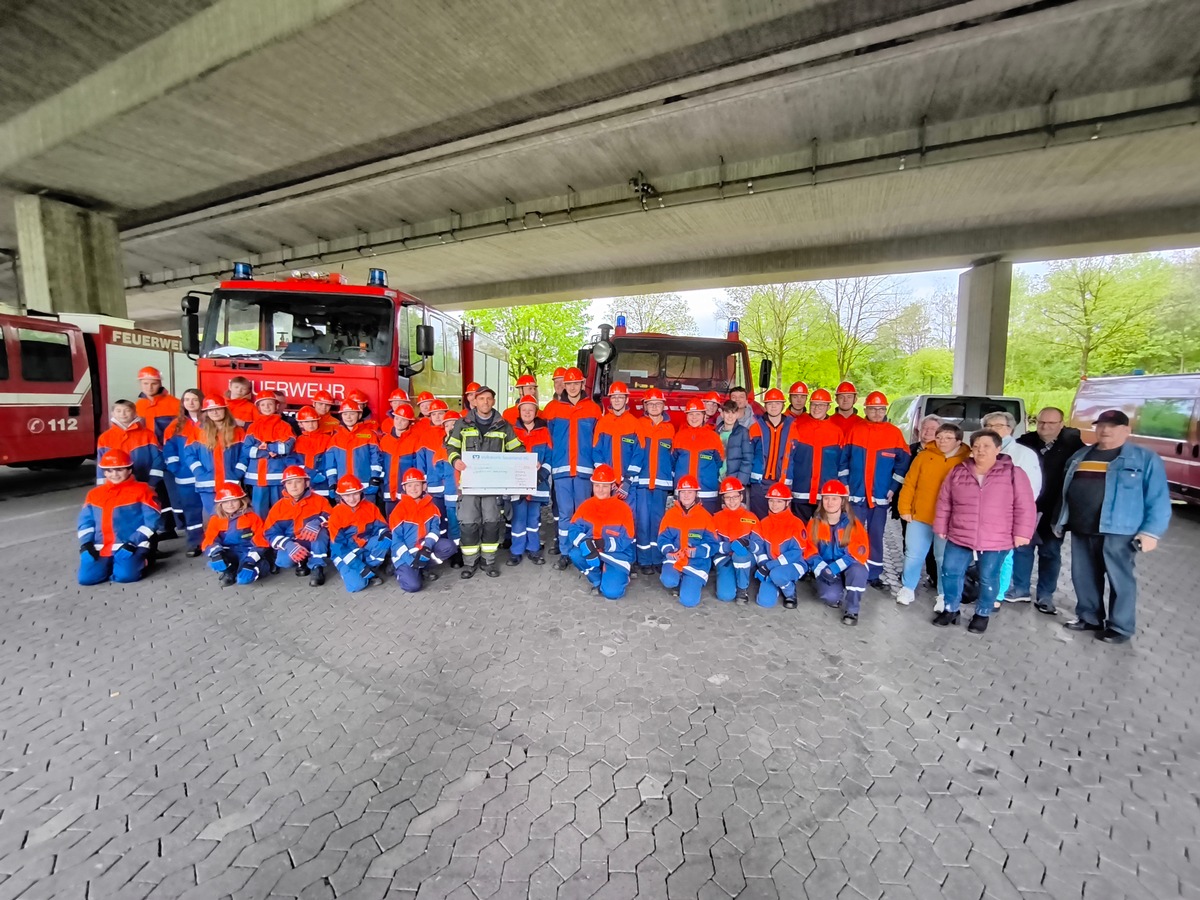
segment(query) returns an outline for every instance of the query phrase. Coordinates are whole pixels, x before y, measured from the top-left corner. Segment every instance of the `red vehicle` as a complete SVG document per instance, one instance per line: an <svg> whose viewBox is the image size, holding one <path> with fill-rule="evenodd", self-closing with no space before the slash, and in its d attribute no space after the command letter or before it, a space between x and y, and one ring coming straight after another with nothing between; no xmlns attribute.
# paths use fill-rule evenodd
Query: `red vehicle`
<svg viewBox="0 0 1200 900"><path fill-rule="evenodd" d="M579 351L578 366L585 374L585 391L599 401L614 381L624 382L630 390L630 408L640 414L644 392L652 387L661 390L667 398L667 413L678 426L685 421L683 411L686 402L713 391L725 397L731 388L739 385L746 388L756 413L763 411L756 402L746 345L740 340L737 320L731 320L726 338L708 338L651 333L627 333L625 316L618 316L615 329L606 324L601 326L599 340ZM759 384L769 384L771 369L770 360L762 360Z"/></svg>
<svg viewBox="0 0 1200 900"><path fill-rule="evenodd" d="M1129 415L1133 441L1158 454L1163 462L1172 496L1200 505L1200 373L1176 375L1101 377L1082 380L1072 405L1069 424L1080 429L1084 441L1091 444L1095 439L1092 423L1101 411L1118 408Z"/></svg>
<svg viewBox="0 0 1200 900"><path fill-rule="evenodd" d="M224 394L231 379L240 375L251 381L254 390L275 390L285 395L285 409L292 412L311 402L317 391L329 391L337 400L355 389L365 392L376 416L389 408L385 398L398 386L412 393L427 390L456 407L462 402L465 386L473 380L491 386L500 398L508 395L507 350L486 335L407 294L388 287L385 271L372 268L368 285L351 285L339 274L297 273L275 280L256 281L248 264L236 263L234 279L221 283L209 299L202 342L199 338L199 296L193 292L183 298L183 345L199 356L198 373L202 392Z"/></svg>
<svg viewBox="0 0 1200 900"><path fill-rule="evenodd" d="M194 363L184 354L181 338L137 329L131 320L88 314L27 315L0 315L0 464L33 468L67 468L95 455L97 436L109 426L108 411L117 399L136 400L139 390L136 374L142 366L153 366L162 371L165 389L175 394L194 383Z"/></svg>

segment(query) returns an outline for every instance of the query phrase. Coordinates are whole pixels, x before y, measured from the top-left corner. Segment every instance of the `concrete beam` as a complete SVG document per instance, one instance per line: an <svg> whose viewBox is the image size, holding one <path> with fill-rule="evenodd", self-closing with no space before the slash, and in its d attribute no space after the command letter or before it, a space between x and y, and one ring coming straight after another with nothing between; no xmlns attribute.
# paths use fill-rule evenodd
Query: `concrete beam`
<svg viewBox="0 0 1200 900"><path fill-rule="evenodd" d="M739 256L702 258L650 265L613 268L503 282L412 290L428 303L444 308L465 309L617 296L627 294L742 286L775 282L964 268L981 258L1004 257L1018 263L1109 254L1192 248L1200 245L1200 206L1188 206L1088 218L951 231L844 245L800 248ZM375 256L368 264L399 272L405 269L405 252ZM352 278L360 277L352 265L346 267Z"/></svg>
<svg viewBox="0 0 1200 900"><path fill-rule="evenodd" d="M125 318L127 309L123 277L122 251L115 220L103 215L39 196L22 196L15 200L22 299L27 309L54 312L95 313Z"/></svg>
<svg viewBox="0 0 1200 900"><path fill-rule="evenodd" d="M303 30L357 4L362 0L219 0L208 9L86 77L74 85L0 125L0 173L67 141L101 124L164 95L267 44Z"/></svg>
<svg viewBox="0 0 1200 900"><path fill-rule="evenodd" d="M985 394L1002 395L1004 391L1008 323L1011 298L1012 263L1004 260L991 260L978 263L960 275L954 359L953 392L960 394Z"/></svg>

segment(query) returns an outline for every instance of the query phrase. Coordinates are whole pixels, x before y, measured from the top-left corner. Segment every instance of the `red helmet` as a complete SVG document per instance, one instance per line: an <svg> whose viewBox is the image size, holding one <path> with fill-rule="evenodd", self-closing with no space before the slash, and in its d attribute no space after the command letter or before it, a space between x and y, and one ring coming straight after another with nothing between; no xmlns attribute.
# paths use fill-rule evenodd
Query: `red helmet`
<svg viewBox="0 0 1200 900"><path fill-rule="evenodd" d="M365 392L359 389L356 389L349 392L348 399L364 406L369 403L369 397Z"/></svg>
<svg viewBox="0 0 1200 900"><path fill-rule="evenodd" d="M407 391L401 388L398 388L390 392L388 399L389 404L398 402L401 403L407 403L410 399Z"/></svg>
<svg viewBox="0 0 1200 900"><path fill-rule="evenodd" d="M444 412L449 410L448 404L444 401L439 399L435 399L430 403L429 410L430 414L440 411Z"/></svg>
<svg viewBox="0 0 1200 900"><path fill-rule="evenodd" d="M286 481L296 479L310 480L308 472L302 467L297 465L291 465L286 467L282 475L282 481Z"/></svg>
<svg viewBox="0 0 1200 900"><path fill-rule="evenodd" d="M643 395L643 405L650 402L666 402L665 396L661 390L652 388L645 391Z"/></svg>
<svg viewBox="0 0 1200 900"><path fill-rule="evenodd" d="M881 392L877 391L873 391L867 395L864 405L866 407L888 407L888 402L887 397Z"/></svg>
<svg viewBox="0 0 1200 900"><path fill-rule="evenodd" d="M844 381L839 384L835 392L837 394L842 394L846 393L853 394L858 394L857 390L853 383L848 381Z"/></svg>
<svg viewBox="0 0 1200 900"><path fill-rule="evenodd" d="M466 387L464 393L468 394L472 394L478 392L481 386L478 382L471 381Z"/></svg>
<svg viewBox="0 0 1200 900"><path fill-rule="evenodd" d="M526 394L519 399L517 405L519 407L523 405L532 405L536 408L538 405L538 400L531 395Z"/></svg>
<svg viewBox="0 0 1200 900"><path fill-rule="evenodd" d="M447 422L453 421L461 418L461 414L454 410L448 410L446 413L443 421L443 425Z"/></svg>
<svg viewBox="0 0 1200 900"><path fill-rule="evenodd" d="M245 499L246 495L244 489L238 484L234 482L225 482L215 493L215 502L219 503L229 500Z"/></svg>
<svg viewBox="0 0 1200 900"><path fill-rule="evenodd" d="M601 463L596 466L591 477L591 482L596 483L613 484L617 481L615 472L611 466Z"/></svg>
<svg viewBox="0 0 1200 900"><path fill-rule="evenodd" d="M692 399L687 401L685 408L685 413L697 412L704 413L706 412L704 401L699 399Z"/></svg>
<svg viewBox="0 0 1200 900"><path fill-rule="evenodd" d="M260 390L254 394L253 401L256 405L261 402L266 401L278 401L274 391L266 390Z"/></svg>
<svg viewBox="0 0 1200 900"><path fill-rule="evenodd" d="M202 411L208 411L216 409L227 409L227 404L225 398L216 394L210 394L205 396L202 405Z"/></svg>
<svg viewBox="0 0 1200 900"><path fill-rule="evenodd" d="M102 456L98 467L103 470L109 469L132 468L133 463L129 453L123 450L117 449L106 451Z"/></svg>
<svg viewBox="0 0 1200 900"><path fill-rule="evenodd" d="M363 492L364 488L362 482L356 477L352 475L347 475L339 479L336 486L336 493L339 495L346 495Z"/></svg>
<svg viewBox="0 0 1200 900"><path fill-rule="evenodd" d="M565 378L567 371L564 367L558 367L553 371L552 378L556 379L561 378Z"/></svg>
<svg viewBox="0 0 1200 900"><path fill-rule="evenodd" d="M702 399L704 403L712 403L720 405L723 401L717 392L713 391L704 395Z"/></svg>
<svg viewBox="0 0 1200 900"><path fill-rule="evenodd" d="M416 419L415 413L411 405L407 403L402 403L393 410L393 416L399 418L407 419L411 421Z"/></svg>
<svg viewBox="0 0 1200 900"><path fill-rule="evenodd" d="M434 393L427 391L423 391L418 394L417 399L418 405L423 403L430 402L436 399Z"/></svg>
<svg viewBox="0 0 1200 900"><path fill-rule="evenodd" d="M151 366L147 366L140 369L137 374L137 380L151 379L155 380L162 381L162 373L156 368Z"/></svg>
<svg viewBox="0 0 1200 900"><path fill-rule="evenodd" d="M426 482L426 475L419 469L414 467L406 470L403 474L401 482L402 486L411 482Z"/></svg>
<svg viewBox="0 0 1200 900"><path fill-rule="evenodd" d="M531 374L524 374L517 379L516 386L519 388L527 386L537 386L537 378Z"/></svg>
<svg viewBox="0 0 1200 900"><path fill-rule="evenodd" d="M348 398L342 402L340 406L339 415L349 411L361 413L362 411L362 404L358 401L352 398Z"/></svg>
<svg viewBox="0 0 1200 900"><path fill-rule="evenodd" d="M838 480L828 480L822 486L820 492L820 496L834 496L849 497L849 490L846 484Z"/></svg>
<svg viewBox="0 0 1200 900"><path fill-rule="evenodd" d="M313 395L313 402L320 402L332 405L335 401L331 393L324 390L322 390Z"/></svg>
<svg viewBox="0 0 1200 900"><path fill-rule="evenodd" d="M676 492L683 490L699 490L699 486L697 478L691 475L685 475L680 477L675 487Z"/></svg>
<svg viewBox="0 0 1200 900"><path fill-rule="evenodd" d="M303 406L297 413L296 418L298 422L313 421L319 421L320 417L312 406Z"/></svg>
<svg viewBox="0 0 1200 900"><path fill-rule="evenodd" d="M721 481L719 489L719 494L734 493L743 493L744 487L740 480L735 477L730 476Z"/></svg>
<svg viewBox="0 0 1200 900"><path fill-rule="evenodd" d="M628 386L624 382L616 381L612 383L608 392L608 396L621 395L628 396L629 392Z"/></svg>
<svg viewBox="0 0 1200 900"><path fill-rule="evenodd" d="M773 388L766 391L763 397L763 403L777 402L786 403L787 398L784 395L778 388Z"/></svg>
<svg viewBox="0 0 1200 900"><path fill-rule="evenodd" d="M803 381L794 382L789 389L789 395L808 395L809 391L808 387Z"/></svg>
<svg viewBox="0 0 1200 900"><path fill-rule="evenodd" d="M584 376L580 369L572 367L565 371L564 376L564 383L582 383L584 380Z"/></svg>
<svg viewBox="0 0 1200 900"><path fill-rule="evenodd" d="M769 487L766 493L766 499L773 499L792 500L792 492L788 486L782 483L777 482Z"/></svg>
<svg viewBox="0 0 1200 900"><path fill-rule="evenodd" d="M824 389L816 389L810 396L810 402L817 402L832 403L832 398L829 392Z"/></svg>

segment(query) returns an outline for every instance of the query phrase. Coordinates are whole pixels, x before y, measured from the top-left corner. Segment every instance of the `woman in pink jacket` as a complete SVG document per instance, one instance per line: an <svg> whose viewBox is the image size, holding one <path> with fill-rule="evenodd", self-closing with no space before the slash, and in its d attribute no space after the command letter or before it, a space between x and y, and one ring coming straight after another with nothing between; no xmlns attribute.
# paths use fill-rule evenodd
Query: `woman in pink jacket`
<svg viewBox="0 0 1200 900"><path fill-rule="evenodd" d="M1007 456L999 454L1002 440L996 432L983 429L971 439L971 456L951 470L940 487L933 526L934 533L946 541L941 573L946 608L933 619L933 624L944 627L958 622L965 573L974 556L978 554L980 593L968 630L975 633L985 632L998 592L1000 569L1007 553L1016 547L1028 544L1036 527L1035 499L1028 476Z"/></svg>

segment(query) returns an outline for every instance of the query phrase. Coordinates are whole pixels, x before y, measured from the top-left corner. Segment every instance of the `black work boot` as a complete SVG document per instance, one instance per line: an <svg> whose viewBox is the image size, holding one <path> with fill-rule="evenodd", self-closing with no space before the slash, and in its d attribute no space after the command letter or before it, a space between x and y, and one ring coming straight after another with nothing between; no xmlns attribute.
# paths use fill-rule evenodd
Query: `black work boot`
<svg viewBox="0 0 1200 900"><path fill-rule="evenodd" d="M316 587L321 586L325 583L325 579L324 566L311 568L311 574L309 582L310 586Z"/></svg>

